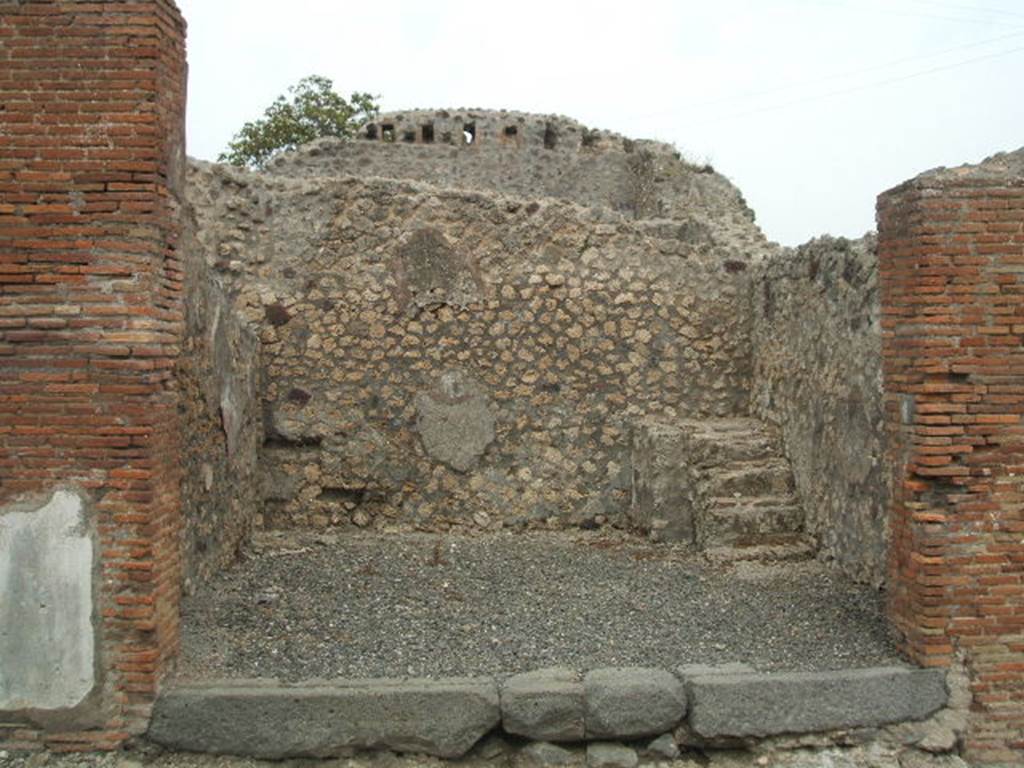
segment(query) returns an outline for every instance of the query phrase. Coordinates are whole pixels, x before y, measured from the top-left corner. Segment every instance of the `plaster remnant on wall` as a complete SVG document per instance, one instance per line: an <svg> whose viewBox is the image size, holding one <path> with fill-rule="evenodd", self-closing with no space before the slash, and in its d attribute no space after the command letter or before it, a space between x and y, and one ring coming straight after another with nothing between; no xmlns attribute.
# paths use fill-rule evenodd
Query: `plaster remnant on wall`
<svg viewBox="0 0 1024 768"><path fill-rule="evenodd" d="M400 304L412 305L418 310L441 304L463 309L480 299L480 281L468 259L454 249L444 234L430 227L417 230L397 246L393 264L394 276L397 284Z"/></svg>
<svg viewBox="0 0 1024 768"><path fill-rule="evenodd" d="M0 510L0 661L0 711L69 709L82 703L96 685L95 638L93 623L93 538L85 522L83 499L72 491L58 490L39 508L28 508L24 504Z"/></svg>
<svg viewBox="0 0 1024 768"><path fill-rule="evenodd" d="M419 394L416 399L418 415L417 426L425 450L432 457L459 472L467 472L475 466L495 437L495 418L491 412L489 399L481 386L462 371L450 370L441 375L434 389Z"/></svg>

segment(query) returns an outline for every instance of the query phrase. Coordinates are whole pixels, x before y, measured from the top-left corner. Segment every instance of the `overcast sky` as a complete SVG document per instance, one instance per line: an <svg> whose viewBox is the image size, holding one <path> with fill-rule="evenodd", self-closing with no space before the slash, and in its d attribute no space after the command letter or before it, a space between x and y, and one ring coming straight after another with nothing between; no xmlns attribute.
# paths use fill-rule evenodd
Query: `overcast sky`
<svg viewBox="0 0 1024 768"><path fill-rule="evenodd" d="M768 237L791 246L823 233L856 237L873 228L875 194L930 167L978 161L991 153L1024 147L1024 0L648 0L641 2L590 0L442 0L342 2L335 0L178 0L189 24L188 153L213 160L244 121L257 118L275 97L309 73L330 76L339 92L368 91L378 95L383 109L474 107L565 114L591 126L673 143L690 159L713 164L741 188Z"/></svg>

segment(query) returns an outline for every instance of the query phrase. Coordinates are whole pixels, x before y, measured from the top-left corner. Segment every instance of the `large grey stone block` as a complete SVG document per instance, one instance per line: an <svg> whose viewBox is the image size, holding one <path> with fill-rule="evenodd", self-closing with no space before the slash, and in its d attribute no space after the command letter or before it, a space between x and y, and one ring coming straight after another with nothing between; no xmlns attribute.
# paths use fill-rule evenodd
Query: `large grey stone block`
<svg viewBox="0 0 1024 768"><path fill-rule="evenodd" d="M895 667L885 667L830 672L718 675L697 676L687 680L690 709L689 723L694 732L705 738L754 736L759 737L790 733L808 733L856 727L874 727L903 721L924 719L942 707L948 700L943 671Z"/></svg>
<svg viewBox="0 0 1024 768"><path fill-rule="evenodd" d="M584 678L585 700L585 730L588 738L627 738L658 734L672 730L686 714L686 694L682 683L670 672L652 668L624 667L600 669L589 672Z"/></svg>
<svg viewBox="0 0 1024 768"><path fill-rule="evenodd" d="M446 680L386 680L344 681L303 686L287 686L262 680L179 686L165 692L156 701L148 734L152 741L176 749L270 759L340 756L358 749L387 749L449 758L462 756L500 721L497 685L486 679L450 679Z"/></svg>
<svg viewBox="0 0 1024 768"><path fill-rule="evenodd" d="M507 732L537 740L554 741L574 741L583 739L585 734L584 687L577 674L571 670L559 668L550 668L513 676L505 681L501 689L502 725Z"/></svg>

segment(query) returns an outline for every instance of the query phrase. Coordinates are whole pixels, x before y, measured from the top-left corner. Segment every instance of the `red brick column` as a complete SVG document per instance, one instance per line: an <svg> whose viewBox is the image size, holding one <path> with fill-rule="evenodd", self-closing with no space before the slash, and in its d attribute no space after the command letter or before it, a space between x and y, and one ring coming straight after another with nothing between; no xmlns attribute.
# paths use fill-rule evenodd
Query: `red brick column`
<svg viewBox="0 0 1024 768"><path fill-rule="evenodd" d="M878 200L879 249L883 332L884 378L889 460L894 473L891 510L890 615L910 657L927 666L948 665L958 652L967 659L974 702L966 745L968 756L980 762L1024 762L1024 393L1024 158L1010 158L969 168L929 173L882 194Z"/></svg>
<svg viewBox="0 0 1024 768"><path fill-rule="evenodd" d="M177 209L184 164L185 26L173 0L110 2L0 0L0 503L69 483L85 491L99 531L99 649L103 667L102 722L78 733L0 725L0 744L62 748L109 748L144 726L155 688L178 643L179 545L180 512L176 399L173 374L182 322L182 269L177 246Z"/></svg>

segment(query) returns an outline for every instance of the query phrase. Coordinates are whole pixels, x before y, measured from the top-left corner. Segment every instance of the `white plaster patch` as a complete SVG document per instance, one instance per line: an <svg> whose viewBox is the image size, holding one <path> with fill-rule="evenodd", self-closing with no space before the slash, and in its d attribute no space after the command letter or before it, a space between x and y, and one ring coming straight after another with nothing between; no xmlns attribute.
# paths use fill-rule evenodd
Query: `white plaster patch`
<svg viewBox="0 0 1024 768"><path fill-rule="evenodd" d="M71 492L58 490L44 506L34 510L0 511L0 710L72 708L82 702L95 685L95 641L92 616L93 543L85 524L82 498Z"/></svg>

